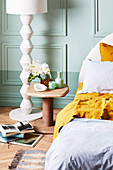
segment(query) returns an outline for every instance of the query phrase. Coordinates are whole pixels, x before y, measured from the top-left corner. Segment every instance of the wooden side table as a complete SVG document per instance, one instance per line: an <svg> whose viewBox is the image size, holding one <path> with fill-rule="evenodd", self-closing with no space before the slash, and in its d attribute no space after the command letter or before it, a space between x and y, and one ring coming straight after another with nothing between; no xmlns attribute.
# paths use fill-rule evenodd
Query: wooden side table
<svg viewBox="0 0 113 170"><path fill-rule="evenodd" d="M34 84L35 84L37 83L33 83L32 85L28 87L27 91L27 95L30 96L37 97L41 97L42 99L43 115L42 119L38 119L31 122L32 126L33 125L35 129L35 131L43 133L53 133L54 129L53 112L53 98L64 97L69 91L69 89L68 85L65 84L63 88L56 89L52 90L47 89L46 91L40 92L36 92L34 89Z"/></svg>

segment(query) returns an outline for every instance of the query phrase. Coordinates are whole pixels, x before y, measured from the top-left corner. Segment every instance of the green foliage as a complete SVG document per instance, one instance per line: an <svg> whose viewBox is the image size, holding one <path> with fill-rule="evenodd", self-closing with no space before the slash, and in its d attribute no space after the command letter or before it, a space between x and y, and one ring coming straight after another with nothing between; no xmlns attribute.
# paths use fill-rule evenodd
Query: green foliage
<svg viewBox="0 0 113 170"><path fill-rule="evenodd" d="M34 76L31 72L28 78L28 82L30 82L37 77L41 78L39 77L41 76Z"/></svg>
<svg viewBox="0 0 113 170"><path fill-rule="evenodd" d="M28 82L30 82L34 79L38 77L40 79L44 80L45 79L49 79L50 81L51 77L51 74L50 76L46 74L41 74L38 76L34 76L31 72L28 78Z"/></svg>

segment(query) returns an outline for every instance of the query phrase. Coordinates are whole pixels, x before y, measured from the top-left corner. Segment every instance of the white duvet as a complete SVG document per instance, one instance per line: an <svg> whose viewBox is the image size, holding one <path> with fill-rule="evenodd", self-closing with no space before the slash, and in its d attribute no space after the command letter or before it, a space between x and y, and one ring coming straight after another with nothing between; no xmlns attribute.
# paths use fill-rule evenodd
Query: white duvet
<svg viewBox="0 0 113 170"><path fill-rule="evenodd" d="M79 118L72 121L63 127L59 134L59 136L55 139L47 153L46 157L45 166L45 170L113 170L113 121L101 120L85 119Z"/></svg>

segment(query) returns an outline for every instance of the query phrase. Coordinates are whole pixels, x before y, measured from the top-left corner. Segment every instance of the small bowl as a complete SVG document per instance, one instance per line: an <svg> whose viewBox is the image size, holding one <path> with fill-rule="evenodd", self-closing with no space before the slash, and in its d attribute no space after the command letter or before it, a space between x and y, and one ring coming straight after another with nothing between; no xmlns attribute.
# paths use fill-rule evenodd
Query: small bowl
<svg viewBox="0 0 113 170"><path fill-rule="evenodd" d="M45 91L47 88L45 85L37 83L37 84L34 85L35 92L36 91Z"/></svg>

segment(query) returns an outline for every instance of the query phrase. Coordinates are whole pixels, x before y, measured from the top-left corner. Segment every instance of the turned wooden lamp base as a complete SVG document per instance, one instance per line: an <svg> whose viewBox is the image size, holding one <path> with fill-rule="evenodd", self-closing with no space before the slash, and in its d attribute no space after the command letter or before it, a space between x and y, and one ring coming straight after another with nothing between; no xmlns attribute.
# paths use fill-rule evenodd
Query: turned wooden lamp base
<svg viewBox="0 0 113 170"><path fill-rule="evenodd" d="M34 85L35 83L32 84L32 85L28 87L27 91L27 95L29 96L38 97L42 97L43 114L43 115L42 119L38 119L31 122L31 123L35 129L36 132L45 133L53 134L54 130L53 112L53 98L64 97L69 91L68 85L65 84L63 88L51 90L47 89L46 91L40 92L36 92L34 89Z"/></svg>

